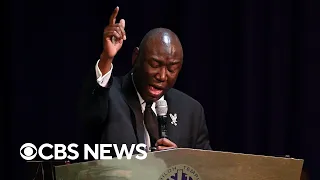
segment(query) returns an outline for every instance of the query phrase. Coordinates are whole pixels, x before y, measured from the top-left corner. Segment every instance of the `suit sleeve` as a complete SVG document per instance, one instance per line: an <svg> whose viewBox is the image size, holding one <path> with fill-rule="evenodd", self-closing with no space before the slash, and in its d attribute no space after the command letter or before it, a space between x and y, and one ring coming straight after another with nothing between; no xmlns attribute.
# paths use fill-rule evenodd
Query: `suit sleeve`
<svg viewBox="0 0 320 180"><path fill-rule="evenodd" d="M113 84L112 69L106 74L102 76L101 71L99 75L97 65L90 70L88 75L84 81L79 96L77 106L77 124L75 125L77 136L76 134L77 143L79 143L79 146L83 146L84 144L88 144L92 147L94 147L93 143L94 144L100 144L101 135L103 124L107 119L108 115L109 97L109 92L112 85Z"/></svg>
<svg viewBox="0 0 320 180"><path fill-rule="evenodd" d="M196 146L195 149L212 150L211 146L210 145L208 130L207 128L205 116L203 107L201 105L200 115L200 119L199 117L200 122L199 125L198 134L196 142Z"/></svg>

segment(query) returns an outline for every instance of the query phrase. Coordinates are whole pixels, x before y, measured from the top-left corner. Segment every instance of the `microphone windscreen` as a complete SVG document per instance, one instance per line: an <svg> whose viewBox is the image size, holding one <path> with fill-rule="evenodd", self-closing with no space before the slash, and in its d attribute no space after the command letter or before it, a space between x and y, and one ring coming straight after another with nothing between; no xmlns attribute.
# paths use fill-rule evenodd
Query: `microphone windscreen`
<svg viewBox="0 0 320 180"><path fill-rule="evenodd" d="M167 114L168 108L166 100L159 100L157 101L156 102L156 106L155 108L158 116L163 116Z"/></svg>

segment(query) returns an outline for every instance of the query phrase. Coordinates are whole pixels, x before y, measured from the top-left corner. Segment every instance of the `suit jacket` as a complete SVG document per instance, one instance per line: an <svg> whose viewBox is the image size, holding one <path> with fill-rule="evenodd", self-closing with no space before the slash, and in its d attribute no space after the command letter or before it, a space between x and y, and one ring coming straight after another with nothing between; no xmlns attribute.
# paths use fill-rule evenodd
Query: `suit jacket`
<svg viewBox="0 0 320 180"><path fill-rule="evenodd" d="M120 77L111 76L109 81L107 87L102 87L97 83L95 71L92 71L85 82L83 91L80 95L79 110L81 120L77 126L80 131L78 135L79 139L78 143L96 144L103 143L110 143L119 145L124 144L130 145L133 144L144 143L144 137L143 116L140 103L132 81L130 71L127 75ZM210 150L211 149L208 137L208 132L203 108L200 103L184 93L178 90L171 88L163 97L167 101L168 107L168 114L177 114L177 124L175 127L169 119L167 123L168 133L168 138L180 148L189 148Z"/></svg>

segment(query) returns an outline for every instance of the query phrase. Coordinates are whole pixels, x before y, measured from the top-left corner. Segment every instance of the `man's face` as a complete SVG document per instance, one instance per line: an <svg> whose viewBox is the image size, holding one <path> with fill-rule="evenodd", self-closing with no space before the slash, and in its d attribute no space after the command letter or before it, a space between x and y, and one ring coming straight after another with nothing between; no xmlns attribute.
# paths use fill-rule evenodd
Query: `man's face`
<svg viewBox="0 0 320 180"><path fill-rule="evenodd" d="M173 87L175 83L182 66L183 56L182 48L180 44L171 40L169 37L164 35L158 38L154 38L148 41L143 49L139 55L139 62L140 64L136 71L138 75L135 81L140 94L145 101L155 101L165 94L169 89Z"/></svg>

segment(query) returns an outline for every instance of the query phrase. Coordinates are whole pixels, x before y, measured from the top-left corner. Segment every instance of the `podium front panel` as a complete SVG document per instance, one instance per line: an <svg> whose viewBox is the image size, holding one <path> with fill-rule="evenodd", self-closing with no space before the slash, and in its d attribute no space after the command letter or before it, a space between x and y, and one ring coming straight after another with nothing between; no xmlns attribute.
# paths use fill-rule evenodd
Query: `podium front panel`
<svg viewBox="0 0 320 180"><path fill-rule="evenodd" d="M56 176L56 180L299 180L303 164L303 160L298 159L245 154L225 152L188 149L177 149L167 151L148 153L146 160L140 160L133 158L130 160L124 159L100 160L59 166L55 167Z"/></svg>

